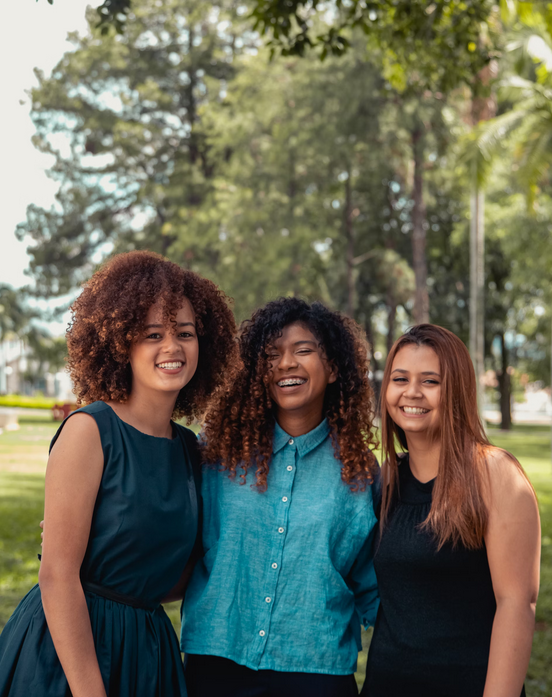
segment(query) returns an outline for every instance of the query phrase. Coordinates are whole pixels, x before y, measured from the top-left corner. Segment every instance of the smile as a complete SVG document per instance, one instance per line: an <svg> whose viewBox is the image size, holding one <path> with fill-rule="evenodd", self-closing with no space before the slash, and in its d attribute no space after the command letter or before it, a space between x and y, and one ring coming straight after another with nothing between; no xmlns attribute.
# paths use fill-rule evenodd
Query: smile
<svg viewBox="0 0 552 697"><path fill-rule="evenodd" d="M278 387L289 387L303 385L308 381L306 379L296 378L285 378L277 382Z"/></svg>
<svg viewBox="0 0 552 697"><path fill-rule="evenodd" d="M158 364L156 364L156 367L168 370L172 370L179 369L183 366L183 362L177 361L173 362L166 362Z"/></svg>
<svg viewBox="0 0 552 697"><path fill-rule="evenodd" d="M427 413L430 411L427 409L420 408L416 407L412 407L404 406L399 408L406 414L413 415L422 415Z"/></svg>

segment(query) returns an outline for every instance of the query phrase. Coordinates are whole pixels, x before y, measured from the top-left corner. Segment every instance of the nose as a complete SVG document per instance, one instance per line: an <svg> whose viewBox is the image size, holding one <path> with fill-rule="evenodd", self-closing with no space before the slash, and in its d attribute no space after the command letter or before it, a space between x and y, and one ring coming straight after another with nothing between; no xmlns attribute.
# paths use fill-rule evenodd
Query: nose
<svg viewBox="0 0 552 697"><path fill-rule="evenodd" d="M177 354L181 352L181 346L177 338L176 333L172 332L167 332L164 337L162 344L162 348L163 352L169 355Z"/></svg>
<svg viewBox="0 0 552 697"><path fill-rule="evenodd" d="M418 381L414 380L409 381L405 390L403 394L405 397L414 399L422 397L422 395Z"/></svg>
<svg viewBox="0 0 552 697"><path fill-rule="evenodd" d="M298 363L295 355L293 351L289 350L290 351L284 351L280 360L279 365L280 370L288 370L297 367Z"/></svg>

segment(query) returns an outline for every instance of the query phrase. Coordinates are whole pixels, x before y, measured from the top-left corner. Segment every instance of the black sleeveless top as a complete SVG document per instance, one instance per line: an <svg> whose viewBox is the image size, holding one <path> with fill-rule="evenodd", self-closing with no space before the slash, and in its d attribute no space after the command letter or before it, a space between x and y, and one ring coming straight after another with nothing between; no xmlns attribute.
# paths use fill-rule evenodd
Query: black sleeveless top
<svg viewBox="0 0 552 697"><path fill-rule="evenodd" d="M412 475L407 455L400 461L398 490L392 502L389 519L380 542L376 542L374 561L381 601L367 663L366 680L361 694L368 697L482 697L485 684L492 628L496 607L486 549L471 550L446 543L438 552L436 542L430 533L420 532L419 525L427 518L431 505L434 480L422 484Z"/></svg>

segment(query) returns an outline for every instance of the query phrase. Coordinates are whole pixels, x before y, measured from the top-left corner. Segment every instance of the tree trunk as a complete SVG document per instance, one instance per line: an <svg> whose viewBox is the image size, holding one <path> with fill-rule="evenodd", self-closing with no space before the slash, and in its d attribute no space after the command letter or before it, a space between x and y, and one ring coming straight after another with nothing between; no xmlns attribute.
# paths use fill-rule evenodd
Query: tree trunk
<svg viewBox="0 0 552 697"><path fill-rule="evenodd" d="M370 345L372 355L371 358L370 365L372 372L372 386L374 393L373 400L374 398L374 406L379 417L379 408L381 388L381 383L376 376L379 370L379 361L375 358L374 333L371 318L366 317L365 324L365 330L369 345Z"/></svg>
<svg viewBox="0 0 552 697"><path fill-rule="evenodd" d="M414 176L412 222L413 226L412 242L413 260L413 268L415 275L415 285L414 320L416 324L429 322L429 301L427 285L426 233L426 215L423 197L424 138L424 126L420 124L412 131L412 144L414 163Z"/></svg>
<svg viewBox="0 0 552 697"><path fill-rule="evenodd" d="M352 318L354 318L356 306L355 290L354 257L354 233L352 209L350 175L345 182L345 200L344 223L347 247L346 245L347 292L348 290L347 309L347 314Z"/></svg>
<svg viewBox="0 0 552 697"><path fill-rule="evenodd" d="M392 346L395 338L396 318L397 304L393 299L388 297L387 302L387 306L388 310L387 315L388 320L387 349L387 355L389 355Z"/></svg>
<svg viewBox="0 0 552 697"><path fill-rule="evenodd" d="M500 336L501 344L501 370L497 372L498 386L500 394L501 430L507 431L511 430L512 425L511 406L511 378L508 369L508 353L503 332Z"/></svg>
<svg viewBox="0 0 552 697"><path fill-rule="evenodd" d="M477 383L477 391L478 407L481 413L483 397L480 378L484 371L485 347L485 302L484 295L485 279L484 256L484 206L485 200L483 191L477 186L477 175L474 171L474 178L470 201L471 210L470 233L470 301L469 310L470 332L470 353L473 362Z"/></svg>

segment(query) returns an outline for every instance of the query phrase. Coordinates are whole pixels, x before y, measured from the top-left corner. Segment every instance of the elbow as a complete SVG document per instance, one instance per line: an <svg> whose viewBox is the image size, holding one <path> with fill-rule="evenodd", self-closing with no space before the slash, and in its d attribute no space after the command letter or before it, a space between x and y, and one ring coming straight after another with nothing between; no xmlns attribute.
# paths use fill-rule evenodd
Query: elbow
<svg viewBox="0 0 552 697"><path fill-rule="evenodd" d="M53 593L57 592L61 589L67 590L69 586L74 586L77 584L82 587L80 581L80 576L79 569L71 570L63 569L56 565L47 562L43 560L40 567L38 577L38 581L42 597L47 597Z"/></svg>
<svg viewBox="0 0 552 697"><path fill-rule="evenodd" d="M528 625L534 626L536 610L536 594L523 597L509 597L497 598L497 614L504 613L518 618Z"/></svg>

